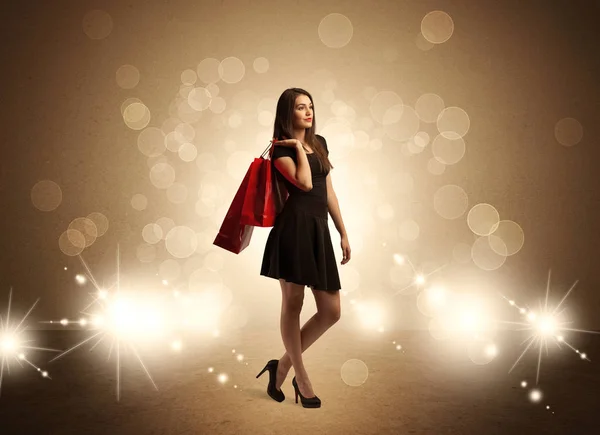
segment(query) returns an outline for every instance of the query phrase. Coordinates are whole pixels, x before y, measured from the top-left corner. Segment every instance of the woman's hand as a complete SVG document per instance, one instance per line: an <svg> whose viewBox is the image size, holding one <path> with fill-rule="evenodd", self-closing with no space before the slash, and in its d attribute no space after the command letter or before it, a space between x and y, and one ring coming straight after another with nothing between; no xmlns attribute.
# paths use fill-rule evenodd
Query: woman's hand
<svg viewBox="0 0 600 435"><path fill-rule="evenodd" d="M341 261L341 265L345 264L350 260L351 256L351 250L347 236L343 236L341 239L341 246L343 254L343 260Z"/></svg>
<svg viewBox="0 0 600 435"><path fill-rule="evenodd" d="M296 139L287 139L286 140L285 135L283 140L278 140L275 137L272 141L273 145L287 146L288 147L294 148L302 144Z"/></svg>
<svg viewBox="0 0 600 435"><path fill-rule="evenodd" d="M295 148L301 145L300 141L296 139L285 139L285 135L283 140L277 140L277 138L273 138L271 142L273 144L272 145L269 152L269 156L272 157L275 145L284 146L292 148Z"/></svg>

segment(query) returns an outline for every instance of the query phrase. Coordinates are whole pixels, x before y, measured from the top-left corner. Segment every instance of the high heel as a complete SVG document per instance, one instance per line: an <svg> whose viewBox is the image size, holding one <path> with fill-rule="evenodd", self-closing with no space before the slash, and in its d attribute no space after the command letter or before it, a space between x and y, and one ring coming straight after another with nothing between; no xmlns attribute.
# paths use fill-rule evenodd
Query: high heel
<svg viewBox="0 0 600 435"><path fill-rule="evenodd" d="M292 382L295 392L295 403L298 403L298 394L301 399L301 403L304 408L321 408L321 400L316 396L310 398L306 398L300 393L298 385L296 381L295 375Z"/></svg>
<svg viewBox="0 0 600 435"><path fill-rule="evenodd" d="M275 386L276 384L276 377L279 360L270 360L262 370L255 378L259 378L265 371L269 370L269 381L267 389L267 393L270 397L278 402L282 402L285 398L284 394L281 390L277 390Z"/></svg>

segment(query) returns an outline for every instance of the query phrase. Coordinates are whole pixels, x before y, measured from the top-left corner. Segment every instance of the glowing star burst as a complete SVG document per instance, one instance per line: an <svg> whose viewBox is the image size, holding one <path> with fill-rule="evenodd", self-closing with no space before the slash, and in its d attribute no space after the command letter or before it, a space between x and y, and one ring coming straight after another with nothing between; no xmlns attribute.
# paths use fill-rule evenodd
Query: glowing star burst
<svg viewBox="0 0 600 435"><path fill-rule="evenodd" d="M109 360L114 348L116 355L116 366L117 384L116 389L117 401L120 401L121 351L130 349L136 357L155 389L159 390L143 362L134 344L141 338L153 339L153 334L160 325L160 318L155 311L148 310L144 305L122 296L120 292L119 263L119 251L117 247L117 291L113 293L99 287L84 259L79 255L80 260L88 272L90 280L98 291L93 295L94 300L81 312L91 317L73 321L64 319L59 322L64 326L75 323L81 326L88 326L97 332L62 353L50 361L51 362L63 356L95 338L98 338L91 348L90 353L101 342L105 339L110 339L110 346L108 356ZM94 306L98 308L92 312L86 311Z"/></svg>
<svg viewBox="0 0 600 435"><path fill-rule="evenodd" d="M548 301L551 271L549 271L545 302L543 308L540 300L540 311L529 310L523 307L519 307L515 302L503 296L508 302L512 306L519 310L520 314L525 317L528 323L516 322L502 322L521 325L525 326L525 330L531 330L534 332L523 342L528 342L526 347L509 371L510 373L529 349L536 344L539 350L537 368L536 383L538 383L542 356L542 348L546 348L546 355L548 355L547 339L553 339L560 349L560 343L566 344L570 349L579 354L581 358L590 361L585 354L581 352L565 341L563 331L571 331L589 333L599 333L595 331L567 328L563 326L572 322L561 321L560 317L562 311L558 312L561 306L578 282L577 280L566 293L557 306L553 309L548 309Z"/></svg>
<svg viewBox="0 0 600 435"><path fill-rule="evenodd" d="M398 254L394 254L393 258L395 263L401 265L408 264L411 268L413 272L413 278L412 283L397 291L396 294L401 294L407 289L413 286L422 287L426 282L428 277L432 275L446 267L446 265L443 265L431 272L426 275L417 271L417 270L413 264L407 256L403 256Z"/></svg>
<svg viewBox="0 0 600 435"><path fill-rule="evenodd" d="M21 362L25 362L35 369L45 378L51 379L47 371L41 369L31 362L26 356L25 350L38 350L60 352L60 350L30 346L26 345L33 340L26 340L24 332L27 328L24 323L27 318L39 300L35 302L26 314L17 325L13 326L9 325L12 294L12 288L10 289L8 307L6 317L6 323L4 323L0 315L0 353L1 357L0 380L0 395L5 366L9 374L10 372L10 361L14 359L23 367Z"/></svg>

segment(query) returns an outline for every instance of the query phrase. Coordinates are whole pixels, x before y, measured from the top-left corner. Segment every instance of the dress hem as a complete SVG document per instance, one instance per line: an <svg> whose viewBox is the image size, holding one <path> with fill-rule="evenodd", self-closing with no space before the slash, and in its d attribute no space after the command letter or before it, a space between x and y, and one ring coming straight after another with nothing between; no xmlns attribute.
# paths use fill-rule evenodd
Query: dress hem
<svg viewBox="0 0 600 435"><path fill-rule="evenodd" d="M263 276L274 279L279 280L279 279L283 279L287 282L291 282L298 285L303 285L308 287L314 290L327 291L340 291L341 289L342 288L335 289L319 288L315 285L302 283L298 283L290 279L286 279L285 277L279 277L268 275L262 274L261 272L261 276Z"/></svg>

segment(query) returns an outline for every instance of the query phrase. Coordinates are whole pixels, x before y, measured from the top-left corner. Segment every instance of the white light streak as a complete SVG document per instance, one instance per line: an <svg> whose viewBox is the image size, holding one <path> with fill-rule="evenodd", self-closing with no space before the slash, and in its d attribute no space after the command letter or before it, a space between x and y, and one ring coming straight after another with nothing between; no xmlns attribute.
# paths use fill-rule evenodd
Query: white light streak
<svg viewBox="0 0 600 435"><path fill-rule="evenodd" d="M18 324L14 325L10 325L10 314L12 298L12 287L9 293L9 299L5 323L0 314L0 355L1 359L0 368L0 396L2 389L2 382L4 375L4 370L6 366L7 373L10 373L10 362L14 360L23 368L23 361L40 373L42 377L51 379L47 371L43 370L28 359L25 352L28 350L40 350L45 351L60 352L60 350L38 347L26 345L33 340L27 340L24 333L27 328L25 321L39 300L39 297Z"/></svg>
<svg viewBox="0 0 600 435"><path fill-rule="evenodd" d="M509 371L509 374L532 346L537 345L538 349L538 358L536 378L536 384L539 383L539 379L542 356L542 348L546 348L546 355L548 355L548 340L554 341L560 349L561 342L567 346L585 360L590 361L585 354L576 349L565 340L563 332L568 331L590 333L598 334L598 331L593 331L569 328L563 326L573 322L560 321L560 315L562 312L558 311L578 282L577 280L566 293L555 308L548 308L548 301L550 284L551 270L549 270L545 302L543 308L540 300L540 310L536 312L518 306L513 301L501 296L508 301L510 305L516 307L521 314L525 316L527 323L519 322L501 322L525 326L525 330L532 330L532 334L525 340L528 344Z"/></svg>

